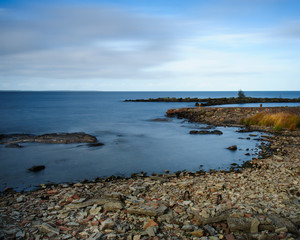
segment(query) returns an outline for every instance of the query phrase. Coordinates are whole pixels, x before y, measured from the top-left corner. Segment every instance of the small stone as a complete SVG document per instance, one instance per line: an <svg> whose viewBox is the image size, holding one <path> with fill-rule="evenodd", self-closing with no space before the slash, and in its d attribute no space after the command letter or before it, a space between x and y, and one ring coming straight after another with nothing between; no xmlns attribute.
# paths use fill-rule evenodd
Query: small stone
<svg viewBox="0 0 300 240"><path fill-rule="evenodd" d="M226 240L235 240L235 238L233 234L226 234L225 237Z"/></svg>
<svg viewBox="0 0 300 240"><path fill-rule="evenodd" d="M193 203L192 202L192 201L185 201L181 202L184 203L182 204L187 206Z"/></svg>
<svg viewBox="0 0 300 240"><path fill-rule="evenodd" d="M253 218L251 222L250 232L253 233L257 233L258 231L258 227L260 223L260 222L257 218Z"/></svg>
<svg viewBox="0 0 300 240"><path fill-rule="evenodd" d="M16 233L16 238L24 238L25 236L25 232L24 231L20 231Z"/></svg>
<svg viewBox="0 0 300 240"><path fill-rule="evenodd" d="M32 167L28 169L28 171L35 172L37 172L45 169L45 166L43 165L39 165L35 166L32 166Z"/></svg>
<svg viewBox="0 0 300 240"><path fill-rule="evenodd" d="M232 151L236 151L237 150L237 146L235 145L231 146L226 149L228 149Z"/></svg>
<svg viewBox="0 0 300 240"><path fill-rule="evenodd" d="M154 237L155 236L157 231L157 227L153 226L148 227L146 230L145 230L149 237Z"/></svg>
<svg viewBox="0 0 300 240"><path fill-rule="evenodd" d="M57 235L59 235L60 231L60 229L55 228L46 223L45 223L41 225L36 226L39 228L41 232L48 233L53 233Z"/></svg>
<svg viewBox="0 0 300 240"><path fill-rule="evenodd" d="M104 233L97 232L99 233L95 233L90 236L87 240L100 240L102 238L103 234Z"/></svg>
<svg viewBox="0 0 300 240"><path fill-rule="evenodd" d="M65 225L70 226L79 226L79 223L73 222L69 222Z"/></svg>
<svg viewBox="0 0 300 240"><path fill-rule="evenodd" d="M115 222L111 219L109 218L107 219L101 223L100 230L102 231L108 229L113 229L115 224Z"/></svg>
<svg viewBox="0 0 300 240"><path fill-rule="evenodd" d="M110 233L106 235L107 240L108 239L112 239L111 240L117 239L117 235L114 233Z"/></svg>
<svg viewBox="0 0 300 240"><path fill-rule="evenodd" d="M92 221L91 224L93 226L98 226L99 224L100 223L96 220L94 221Z"/></svg>
<svg viewBox="0 0 300 240"><path fill-rule="evenodd" d="M283 227L275 229L275 232L278 233L284 233L288 232L288 230L286 226L284 227Z"/></svg>
<svg viewBox="0 0 300 240"><path fill-rule="evenodd" d="M124 205L122 202L118 201L110 201L112 202L108 202L104 204L104 210L109 211L117 211L123 208L124 206Z"/></svg>
<svg viewBox="0 0 300 240"><path fill-rule="evenodd" d="M63 239L68 239L72 238L72 235L71 234L67 234L63 236L62 239L65 240Z"/></svg>
<svg viewBox="0 0 300 240"><path fill-rule="evenodd" d="M93 204L93 206L90 210L90 214L93 215L97 215L102 209L102 207L97 207L96 203L94 206Z"/></svg>
<svg viewBox="0 0 300 240"><path fill-rule="evenodd" d="M133 238L133 240L140 240L141 239L141 235L135 235Z"/></svg>
<svg viewBox="0 0 300 240"><path fill-rule="evenodd" d="M158 227L158 225L154 220L150 219L145 225L144 227L145 231L148 227L154 227L152 226L157 227Z"/></svg>
<svg viewBox="0 0 300 240"><path fill-rule="evenodd" d="M19 203L23 202L24 200L25 199L21 196L19 197L18 197L16 201Z"/></svg>
<svg viewBox="0 0 300 240"><path fill-rule="evenodd" d="M191 235L197 237L202 237L204 234L203 230L198 230L193 232L192 231Z"/></svg>
<svg viewBox="0 0 300 240"><path fill-rule="evenodd" d="M209 240L219 240L219 238L215 236L209 236Z"/></svg>
<svg viewBox="0 0 300 240"><path fill-rule="evenodd" d="M211 236L212 234L212 236L217 234L217 232L214 228L209 225L206 225L203 227L205 231L206 230Z"/></svg>
<svg viewBox="0 0 300 240"><path fill-rule="evenodd" d="M194 225L184 225L182 228L183 231L188 231L189 232L194 231L195 227Z"/></svg>

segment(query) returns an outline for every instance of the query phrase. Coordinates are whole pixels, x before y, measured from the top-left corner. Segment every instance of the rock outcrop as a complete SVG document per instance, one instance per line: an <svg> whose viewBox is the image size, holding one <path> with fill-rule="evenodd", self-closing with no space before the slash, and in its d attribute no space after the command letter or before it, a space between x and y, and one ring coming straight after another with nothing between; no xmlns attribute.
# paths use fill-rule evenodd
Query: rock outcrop
<svg viewBox="0 0 300 240"><path fill-rule="evenodd" d="M40 135L24 134L1 134L0 137L0 144L7 144L5 145L9 147L9 146L20 147L19 143L31 143L35 142L37 143L58 144L62 144L83 143L92 143L90 144L98 143L97 138L91 135L85 133L79 132L75 133L53 133Z"/></svg>

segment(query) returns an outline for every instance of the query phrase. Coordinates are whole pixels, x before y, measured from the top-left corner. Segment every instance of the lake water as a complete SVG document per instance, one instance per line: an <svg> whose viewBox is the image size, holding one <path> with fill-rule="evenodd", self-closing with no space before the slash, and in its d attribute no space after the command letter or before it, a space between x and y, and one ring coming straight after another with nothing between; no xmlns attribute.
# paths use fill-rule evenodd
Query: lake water
<svg viewBox="0 0 300 240"><path fill-rule="evenodd" d="M83 144L56 145L46 144L21 144L25 147L20 149L6 148L0 144L0 191L9 186L20 190L43 183L54 182L58 183L80 181L84 179L92 180L97 177L102 177L114 175L129 176L133 173L143 171L149 173L161 173L166 169L172 172L185 169L191 171L229 168L231 163L240 163L251 159L255 156L259 142L253 140L242 140L238 137L248 137L249 133L237 133L235 128L217 127L225 134L221 135L190 135L188 131L201 127L202 125L189 123L185 121L173 118L166 122L150 121L156 118L164 118L167 110L171 108L186 107L192 107L195 103L166 103L122 102L126 99L130 99L166 97L196 97L200 98L231 97L237 96L237 92L0 92L0 134L22 133L39 134L58 132L85 132L95 136L106 145L100 147L90 148ZM294 98L300 97L300 91L296 92L245 92L246 96L259 97L271 97ZM34 165L45 165L46 169L37 173L31 173L26 170ZM234 144L238 145L239 151L231 152L225 148ZM246 156L246 148L250 149L251 156ZM282 104L292 106L299 106L299 104Z"/></svg>

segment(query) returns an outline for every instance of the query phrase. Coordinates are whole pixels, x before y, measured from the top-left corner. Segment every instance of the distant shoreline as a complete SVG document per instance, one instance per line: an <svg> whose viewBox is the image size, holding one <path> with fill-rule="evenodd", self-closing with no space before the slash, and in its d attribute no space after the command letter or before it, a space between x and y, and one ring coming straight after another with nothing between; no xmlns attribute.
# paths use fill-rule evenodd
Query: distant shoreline
<svg viewBox="0 0 300 240"><path fill-rule="evenodd" d="M216 105L235 104L256 103L295 103L299 102L300 104L300 97L298 98L259 98L247 97L241 98L237 97L225 98L192 98L188 97L186 98L164 97L160 97L160 98L138 99L133 99L135 100L129 99L125 100L124 102L195 102L197 106L201 104L201 106L212 106Z"/></svg>

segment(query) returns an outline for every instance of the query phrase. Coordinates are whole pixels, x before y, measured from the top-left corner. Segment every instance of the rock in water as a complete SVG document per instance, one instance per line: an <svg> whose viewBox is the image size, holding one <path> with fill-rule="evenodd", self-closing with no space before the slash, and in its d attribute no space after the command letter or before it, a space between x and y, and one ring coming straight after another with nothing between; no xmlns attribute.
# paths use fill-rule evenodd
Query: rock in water
<svg viewBox="0 0 300 240"><path fill-rule="evenodd" d="M236 151L237 150L237 146L235 145L231 146L226 149L228 149L232 151Z"/></svg>
<svg viewBox="0 0 300 240"><path fill-rule="evenodd" d="M45 169L45 166L43 165L36 165L38 166L33 166L27 170L34 172L37 172Z"/></svg>
<svg viewBox="0 0 300 240"><path fill-rule="evenodd" d="M24 147L16 143L13 143L5 145L5 148L22 148Z"/></svg>
<svg viewBox="0 0 300 240"><path fill-rule="evenodd" d="M36 135L26 134L7 134L9 135L1 134L0 137L0 143L3 144L8 144L6 145L28 142L48 143L49 144L61 144L82 143L98 143L97 138L91 135L85 133L79 132L75 132L77 133L53 133L40 135L34 136Z"/></svg>
<svg viewBox="0 0 300 240"><path fill-rule="evenodd" d="M193 130L188 133L193 134L212 134L221 135L224 133L219 130L207 131L203 130L199 131Z"/></svg>

